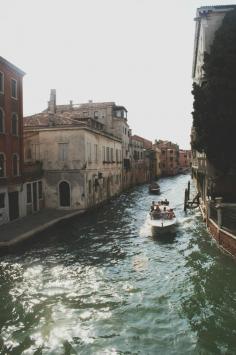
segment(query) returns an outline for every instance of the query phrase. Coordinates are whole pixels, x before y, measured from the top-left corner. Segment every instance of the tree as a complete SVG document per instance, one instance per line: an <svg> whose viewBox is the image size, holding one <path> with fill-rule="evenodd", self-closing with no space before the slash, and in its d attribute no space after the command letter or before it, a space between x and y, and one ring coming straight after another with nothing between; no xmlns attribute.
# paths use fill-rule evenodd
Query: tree
<svg viewBox="0 0 236 355"><path fill-rule="evenodd" d="M205 52L203 69L205 74L202 86L194 83L192 92L194 97L193 125L196 131L196 139L193 143L193 148L199 151L204 151L209 161L218 169L225 173L233 167L236 167L236 9L226 13L221 26L216 32L214 40L209 54Z"/></svg>

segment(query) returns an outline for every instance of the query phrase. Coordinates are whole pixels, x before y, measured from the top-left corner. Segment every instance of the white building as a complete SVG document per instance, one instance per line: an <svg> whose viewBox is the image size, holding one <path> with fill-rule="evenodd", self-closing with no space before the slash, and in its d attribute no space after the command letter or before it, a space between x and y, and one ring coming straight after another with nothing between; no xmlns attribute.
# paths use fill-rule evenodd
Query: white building
<svg viewBox="0 0 236 355"><path fill-rule="evenodd" d="M42 162L44 173L44 184L45 206L51 208L80 209L84 209L102 202L120 192L122 188L122 144L121 139L113 135L105 130L105 120L99 120L86 111L81 115L81 111L71 106L56 106L56 100L55 91L52 91L49 105L49 109L44 112L28 117L24 118L24 134L25 160L27 163L38 161Z"/></svg>

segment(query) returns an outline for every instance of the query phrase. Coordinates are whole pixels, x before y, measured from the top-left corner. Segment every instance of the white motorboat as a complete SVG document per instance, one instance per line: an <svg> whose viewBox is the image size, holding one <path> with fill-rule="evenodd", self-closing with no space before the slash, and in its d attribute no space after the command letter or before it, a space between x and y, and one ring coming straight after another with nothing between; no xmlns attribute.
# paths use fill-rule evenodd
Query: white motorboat
<svg viewBox="0 0 236 355"><path fill-rule="evenodd" d="M149 187L149 193L152 194L160 194L160 187L158 183L156 182L154 182L150 184Z"/></svg>
<svg viewBox="0 0 236 355"><path fill-rule="evenodd" d="M160 201L157 203L153 202L150 211L150 219L149 223L150 223L152 230L152 232L159 234L173 233L174 232L176 227L177 221L175 214L172 208L169 207L169 203L166 199L165 201Z"/></svg>

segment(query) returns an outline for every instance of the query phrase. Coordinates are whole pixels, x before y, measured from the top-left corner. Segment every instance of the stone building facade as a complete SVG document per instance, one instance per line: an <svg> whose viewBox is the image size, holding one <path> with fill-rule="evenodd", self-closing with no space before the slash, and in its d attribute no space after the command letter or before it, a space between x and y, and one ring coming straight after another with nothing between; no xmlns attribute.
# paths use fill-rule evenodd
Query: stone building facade
<svg viewBox="0 0 236 355"><path fill-rule="evenodd" d="M45 206L51 208L76 209L86 209L102 202L119 193L122 189L122 142L121 138L109 133L105 126L109 124L109 113L103 108L104 115L100 121L94 112L88 111L87 107L80 107L56 106L56 92L52 91L48 109L41 113L29 117L25 117L24 122L25 152L25 161L28 163L37 161L41 162L44 173Z"/></svg>
<svg viewBox="0 0 236 355"><path fill-rule="evenodd" d="M179 152L179 172L183 172L191 168L192 164L192 155L191 150L186 150L180 149Z"/></svg>
<svg viewBox="0 0 236 355"><path fill-rule="evenodd" d="M161 156L162 152L161 154L161 149L154 144L153 147L153 149L155 153L155 162L156 160L155 167L155 177L157 178L161 177L162 173L162 167Z"/></svg>
<svg viewBox="0 0 236 355"><path fill-rule="evenodd" d="M192 175L201 196L201 203L200 207L208 228L210 232L217 242L220 247L232 255L236 256L236 232L235 228L236 214L236 206L235 202L236 190L235 186L236 176L234 170L226 175L220 174L216 170L209 162L205 154L192 149ZM210 53L211 48L216 32L221 25L224 17L228 11L230 11L236 7L236 5L224 5L220 6L205 6L198 8L195 20L196 24L194 47L193 66L192 77L194 82L201 86L205 81L203 68L205 52ZM196 132L193 125L191 133L191 142L193 143L196 138Z"/></svg>
<svg viewBox="0 0 236 355"><path fill-rule="evenodd" d="M160 157L161 164L161 168L162 176L173 176L178 174L179 172L179 146L169 141L165 141L159 140L160 141L156 141L154 146L160 149L161 151L161 159Z"/></svg>
<svg viewBox="0 0 236 355"><path fill-rule="evenodd" d="M128 123L127 114L127 109L123 106L116 105L115 102L103 102L97 103L90 100L89 102L80 104L73 104L71 100L69 105L56 105L57 112L62 114L66 112L71 112L72 116L76 116L76 119L83 120L91 119L103 125L103 130L108 133L122 140L122 151L121 155L122 167L122 185L123 189L129 188L132 184L131 177L132 179L131 168L131 149L130 144L131 130Z"/></svg>
<svg viewBox="0 0 236 355"><path fill-rule="evenodd" d="M210 49L214 39L215 33L222 23L225 14L235 8L235 5L220 5L218 6L204 6L197 9L195 21L196 21L193 62L192 75L193 82L194 82L201 86L204 81L204 70L203 72L204 56L204 52L210 53ZM230 185L232 189L234 184L229 177L227 183L225 184L219 181L217 188L216 181L214 181L214 177L215 173L214 168L208 161L204 152L202 153L192 149L192 174L203 200L205 201L209 190L213 189L220 191L226 189ZM195 128L192 126L191 137L192 144L196 138Z"/></svg>

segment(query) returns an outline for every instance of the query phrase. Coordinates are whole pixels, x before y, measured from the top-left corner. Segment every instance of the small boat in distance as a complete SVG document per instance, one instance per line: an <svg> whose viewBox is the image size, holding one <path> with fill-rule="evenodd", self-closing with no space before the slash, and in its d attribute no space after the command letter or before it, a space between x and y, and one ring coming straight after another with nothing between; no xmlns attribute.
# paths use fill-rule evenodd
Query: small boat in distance
<svg viewBox="0 0 236 355"><path fill-rule="evenodd" d="M150 223L152 230L152 232L156 233L158 235L166 234L167 233L171 233L175 231L175 229L177 221L175 214L172 207L171 209L169 206L169 200L168 202L166 198L164 201L160 201L156 204L153 200L150 210Z"/></svg>
<svg viewBox="0 0 236 355"><path fill-rule="evenodd" d="M160 194L160 187L158 183L156 182L152 182L149 186L149 193L154 194Z"/></svg>

